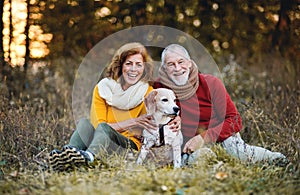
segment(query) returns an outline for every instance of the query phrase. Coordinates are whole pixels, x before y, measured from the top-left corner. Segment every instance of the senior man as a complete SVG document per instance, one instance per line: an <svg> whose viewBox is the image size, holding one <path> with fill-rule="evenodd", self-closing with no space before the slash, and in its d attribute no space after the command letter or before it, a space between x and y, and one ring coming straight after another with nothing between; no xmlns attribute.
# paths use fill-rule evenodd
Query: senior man
<svg viewBox="0 0 300 195"><path fill-rule="evenodd" d="M221 80L214 76L209 74L203 74L199 72L196 64L190 57L189 53L183 46L176 44L171 44L164 49L161 56L161 66L159 70L159 79L154 83L154 88L160 88L162 87L172 89L175 93L178 99L178 105L180 106L181 128L184 138L183 153L195 154L195 151L202 147L203 143L212 143L219 142L228 153L244 162L256 163L259 162L267 162L271 164L287 164L288 160L284 155L278 152L272 152L264 148L246 144L241 137L239 132L242 128L242 122L241 117L234 103L231 99Z"/></svg>

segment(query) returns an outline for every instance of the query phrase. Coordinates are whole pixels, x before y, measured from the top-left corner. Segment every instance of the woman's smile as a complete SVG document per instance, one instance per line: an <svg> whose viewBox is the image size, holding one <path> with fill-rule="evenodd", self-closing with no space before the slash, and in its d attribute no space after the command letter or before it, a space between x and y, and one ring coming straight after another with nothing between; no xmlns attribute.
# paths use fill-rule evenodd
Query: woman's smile
<svg viewBox="0 0 300 195"><path fill-rule="evenodd" d="M124 81L124 85L122 86L123 90L125 90L129 88L131 86L137 83L142 77L145 69L143 56L140 54L136 54L128 56L122 66L122 74Z"/></svg>

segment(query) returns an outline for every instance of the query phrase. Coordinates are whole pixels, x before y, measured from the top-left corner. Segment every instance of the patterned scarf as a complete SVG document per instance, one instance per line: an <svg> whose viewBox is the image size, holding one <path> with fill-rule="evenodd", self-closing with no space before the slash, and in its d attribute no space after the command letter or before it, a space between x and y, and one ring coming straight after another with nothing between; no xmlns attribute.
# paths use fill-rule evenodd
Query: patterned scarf
<svg viewBox="0 0 300 195"><path fill-rule="evenodd" d="M198 70L197 66L194 61L192 61L192 65L190 69L189 79L187 83L184 85L179 86L174 83L169 77L162 66L161 68L160 66L159 71L160 81L161 83L174 91L176 95L179 100L184 100L188 99L193 96L196 92L198 88L199 84L198 74Z"/></svg>

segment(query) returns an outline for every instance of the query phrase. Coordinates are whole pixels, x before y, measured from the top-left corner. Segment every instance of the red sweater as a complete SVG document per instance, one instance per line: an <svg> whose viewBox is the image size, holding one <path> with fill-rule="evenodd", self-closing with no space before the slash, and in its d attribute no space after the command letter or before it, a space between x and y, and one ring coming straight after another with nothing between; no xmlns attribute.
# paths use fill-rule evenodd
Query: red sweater
<svg viewBox="0 0 300 195"><path fill-rule="evenodd" d="M180 107L181 111L180 111L182 131L183 135L187 137L193 137L199 134L204 138L205 142L221 142L235 133L240 131L242 128L242 121L240 115L237 110L234 104L226 90L221 80L211 75L199 73L199 86L197 90L195 95L190 98L186 100L180 100L179 98L178 104ZM154 88L162 88L160 87L170 88L161 84L158 79L154 84Z"/></svg>

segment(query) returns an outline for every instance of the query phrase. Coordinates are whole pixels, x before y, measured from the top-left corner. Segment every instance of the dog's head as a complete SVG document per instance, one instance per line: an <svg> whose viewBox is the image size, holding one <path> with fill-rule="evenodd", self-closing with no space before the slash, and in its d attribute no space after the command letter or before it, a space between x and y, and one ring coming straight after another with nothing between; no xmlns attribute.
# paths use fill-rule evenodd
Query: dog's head
<svg viewBox="0 0 300 195"><path fill-rule="evenodd" d="M173 118L179 114L179 108L176 104L176 98L174 93L172 90L163 88L158 88L160 89L155 89L148 94L144 101L147 109L147 113L153 115L155 115L163 117L168 117Z"/></svg>

